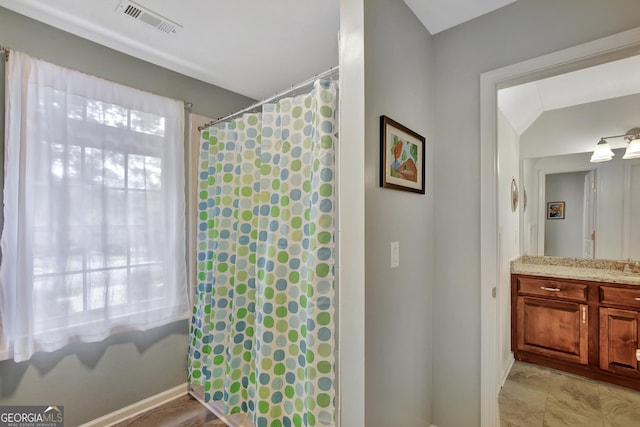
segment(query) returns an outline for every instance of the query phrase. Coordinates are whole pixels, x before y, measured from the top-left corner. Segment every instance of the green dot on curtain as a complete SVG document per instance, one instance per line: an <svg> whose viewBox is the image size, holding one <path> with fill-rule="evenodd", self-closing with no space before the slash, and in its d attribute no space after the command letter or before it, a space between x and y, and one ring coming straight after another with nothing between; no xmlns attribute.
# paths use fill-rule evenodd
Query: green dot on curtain
<svg viewBox="0 0 640 427"><path fill-rule="evenodd" d="M315 355L311 350L307 350L306 355L306 359L307 363L313 363L314 359L315 359Z"/></svg>
<svg viewBox="0 0 640 427"><path fill-rule="evenodd" d="M292 271L289 275L289 281L294 284L298 283L299 281L299 273L295 271Z"/></svg>
<svg viewBox="0 0 640 427"><path fill-rule="evenodd" d="M329 265L324 263L321 263L317 265L316 270L316 274L320 277L326 277L329 273L330 269Z"/></svg>
<svg viewBox="0 0 640 427"><path fill-rule="evenodd" d="M331 363L326 361L321 361L317 364L317 368L320 373L325 374L332 372L333 368Z"/></svg>
<svg viewBox="0 0 640 427"><path fill-rule="evenodd" d="M315 234L316 230L316 226L315 223L311 223L309 227L309 233L311 236Z"/></svg>
<svg viewBox="0 0 640 427"><path fill-rule="evenodd" d="M291 221L291 226L296 229L299 229L302 225L302 218L301 218L298 216L294 217L293 217Z"/></svg>
<svg viewBox="0 0 640 427"><path fill-rule="evenodd" d="M332 234L328 232L320 232L317 237L319 242L323 244L326 244L331 242L332 240Z"/></svg>
<svg viewBox="0 0 640 427"><path fill-rule="evenodd" d="M308 412L307 415L307 424L309 427L313 427L317 424L316 423L315 417L312 412ZM308 410L312 411L314 410L316 405L314 401L308 402L312 399L308 398L307 401L306 407L310 409Z"/></svg>
<svg viewBox="0 0 640 427"><path fill-rule="evenodd" d="M276 310L276 316L282 318L287 316L288 315L288 311L286 307L278 307Z"/></svg>
<svg viewBox="0 0 640 427"><path fill-rule="evenodd" d="M320 195L324 197L328 197L332 195L333 191L332 185L330 184L324 184L320 186L320 190L319 191Z"/></svg>
<svg viewBox="0 0 640 427"><path fill-rule="evenodd" d="M295 395L295 391L293 387L291 386L286 386L284 392L286 397L290 399L294 397Z"/></svg>
<svg viewBox="0 0 640 427"><path fill-rule="evenodd" d="M217 270L222 273L226 272L228 269L228 264L226 263L219 263L217 267Z"/></svg>
<svg viewBox="0 0 640 427"><path fill-rule="evenodd" d="M326 312L321 312L317 317L317 323L320 325L327 325L330 323L331 319L331 314Z"/></svg>
<svg viewBox="0 0 640 427"><path fill-rule="evenodd" d="M272 186L271 184L272 189L276 191L280 189L280 180L276 179L275 178L272 182Z"/></svg>
<svg viewBox="0 0 640 427"><path fill-rule="evenodd" d="M311 182L309 181L305 181L303 184L303 190L307 193L309 193L311 190Z"/></svg>
<svg viewBox="0 0 640 427"><path fill-rule="evenodd" d="M285 141L282 145L282 149L281 147L282 152L286 154L287 153L291 150L291 143L287 141Z"/></svg>
<svg viewBox="0 0 640 427"><path fill-rule="evenodd" d="M247 186L243 186L245 187L242 187L241 192L242 196L246 197L250 197L251 196L253 191L251 187Z"/></svg>
<svg viewBox="0 0 640 427"><path fill-rule="evenodd" d="M267 176L270 174L271 170L271 166L267 164L263 164L260 169L261 175L266 176Z"/></svg>
<svg viewBox="0 0 640 427"><path fill-rule="evenodd" d="M271 273L267 273L265 278L265 282L268 286L272 286L275 282L275 276Z"/></svg>
<svg viewBox="0 0 640 427"><path fill-rule="evenodd" d="M252 360L252 356L251 352L247 351L243 353L243 360L246 362L250 362Z"/></svg>
<svg viewBox="0 0 640 427"><path fill-rule="evenodd" d="M290 344L288 349L289 351L289 355L294 356L294 357L298 355L300 350L298 344ZM298 338L297 339L298 336L296 332L296 337L295 341L291 340L294 342L297 342Z"/></svg>
<svg viewBox="0 0 640 427"><path fill-rule="evenodd" d="M260 401L258 405L259 412L263 414L264 414L268 413L269 409L269 405L268 403L264 401Z"/></svg>
<svg viewBox="0 0 640 427"><path fill-rule="evenodd" d="M267 399L271 393L270 394L270 389L267 387L260 387L258 394L262 399Z"/></svg>
<svg viewBox="0 0 640 427"><path fill-rule="evenodd" d="M318 221L318 223L321 227L325 228L329 228L333 226L333 216L328 214L325 214L321 215Z"/></svg>
<svg viewBox="0 0 640 427"><path fill-rule="evenodd" d="M249 125L253 126L257 125L258 121L258 119L256 115L250 115L247 121Z"/></svg>
<svg viewBox="0 0 640 427"><path fill-rule="evenodd" d="M321 138L321 147L325 149L328 149L332 147L333 145L333 137L329 135L326 135Z"/></svg>
<svg viewBox="0 0 640 427"><path fill-rule="evenodd" d="M290 167L292 171L296 172L300 171L302 165L301 160L297 159L296 159L291 162Z"/></svg>
<svg viewBox="0 0 640 427"><path fill-rule="evenodd" d="M281 415L282 414L282 410L280 406L275 406L271 408L270 415L272 418L276 418L272 421L270 427L282 427L282 422L278 419Z"/></svg>
<svg viewBox="0 0 640 427"><path fill-rule="evenodd" d="M282 363L277 363L274 367L274 374L277 375L284 375L284 374L286 371L285 365Z"/></svg>
<svg viewBox="0 0 640 427"><path fill-rule="evenodd" d="M293 108L292 113L291 113L294 118L297 118L301 116L302 114L302 108L299 106L297 106Z"/></svg>
<svg viewBox="0 0 640 427"><path fill-rule="evenodd" d="M306 308L307 306L307 298L305 295L301 295L303 296L300 296L300 305L302 308ZM303 331L303 336L305 336L305 335ZM302 327L304 328L304 326ZM302 330L304 331L304 329Z"/></svg>
<svg viewBox="0 0 640 427"><path fill-rule="evenodd" d="M286 320L279 320L276 325L276 330L281 333L283 334L287 332L288 331L290 326L288 321Z"/></svg>
<svg viewBox="0 0 640 427"><path fill-rule="evenodd" d="M245 284L238 284L236 287L236 293L239 295L243 295L247 292L246 291L247 288Z"/></svg>
<svg viewBox="0 0 640 427"><path fill-rule="evenodd" d="M244 319L246 316L248 312L246 308L239 308L236 315L238 319Z"/></svg>
<svg viewBox="0 0 640 427"><path fill-rule="evenodd" d="M320 114L325 117L330 118L328 117L333 117L333 111L330 107L326 106L324 106L320 108Z"/></svg>
<svg viewBox="0 0 640 427"><path fill-rule="evenodd" d="M199 370L193 370L191 374L193 378L200 378L202 374L201 373Z"/></svg>
<svg viewBox="0 0 640 427"><path fill-rule="evenodd" d="M276 304L281 305L282 305L286 304L288 299L286 294L283 292L281 292L277 294L275 300Z"/></svg>
<svg viewBox="0 0 640 427"><path fill-rule="evenodd" d="M212 347L210 345L206 345L202 347L202 352L206 354L211 354L212 350Z"/></svg>
<svg viewBox="0 0 640 427"><path fill-rule="evenodd" d="M234 175L230 173L228 173L223 175L223 180L225 183L229 183L233 181Z"/></svg>
<svg viewBox="0 0 640 427"><path fill-rule="evenodd" d="M206 191L201 191L199 194L199 198L202 200L207 200L208 198L208 192Z"/></svg>
<svg viewBox="0 0 640 427"><path fill-rule="evenodd" d="M331 344L323 343L318 346L318 354L323 357L329 357L332 353L332 348Z"/></svg>
<svg viewBox="0 0 640 427"><path fill-rule="evenodd" d="M265 370L270 370L273 364L272 360L270 359L262 359L261 364L262 369Z"/></svg>
<svg viewBox="0 0 640 427"><path fill-rule="evenodd" d="M235 382L231 384L230 388L230 392L233 393L237 393L240 389L241 384L239 382Z"/></svg>
<svg viewBox="0 0 640 427"><path fill-rule="evenodd" d="M285 207L289 205L290 200L288 196L282 196L280 200L281 206Z"/></svg>
<svg viewBox="0 0 640 427"><path fill-rule="evenodd" d="M239 344L232 347L231 354L235 356L239 356L243 351L244 349L243 345Z"/></svg>
<svg viewBox="0 0 640 427"><path fill-rule="evenodd" d="M255 253L251 253L249 256L249 263L253 265L254 264L256 263L256 255Z"/></svg>
<svg viewBox="0 0 640 427"><path fill-rule="evenodd" d="M317 374L316 370L311 366L308 366L307 369L307 377L308 379L314 381L317 375Z"/></svg>
<svg viewBox="0 0 640 427"><path fill-rule="evenodd" d="M302 417L298 414L293 415L293 420L295 427L302 427ZM295 405L297 410L301 412L304 407L304 406L300 399L296 399L296 405ZM300 401L299 405L298 401Z"/></svg>
<svg viewBox="0 0 640 427"><path fill-rule="evenodd" d="M265 316L263 319L263 323L265 327L270 328L272 328L275 322L274 321L273 317L269 316Z"/></svg>
<svg viewBox="0 0 640 427"><path fill-rule="evenodd" d="M266 288L264 291L265 298L270 300L273 299L275 291L271 288Z"/></svg>
<svg viewBox="0 0 640 427"><path fill-rule="evenodd" d="M280 209L277 205L273 205L271 209L271 215L274 219L275 218L279 217L280 213Z"/></svg>
<svg viewBox="0 0 640 427"><path fill-rule="evenodd" d="M265 272L264 270L260 270L258 273L258 277L260 280L264 280L265 276Z"/></svg>
<svg viewBox="0 0 640 427"><path fill-rule="evenodd" d="M280 251L277 258L280 263L287 263L289 259L289 256L287 252L285 251Z"/></svg>
<svg viewBox="0 0 640 427"><path fill-rule="evenodd" d="M206 221L208 216L208 213L206 212L201 212L199 215L199 219L202 221Z"/></svg>
<svg viewBox="0 0 640 427"><path fill-rule="evenodd" d="M329 406L331 402L331 398L328 394L324 393L320 393L317 398L317 402L319 406L325 408Z"/></svg>
<svg viewBox="0 0 640 427"><path fill-rule="evenodd" d="M253 337L254 335L254 329L251 327L250 327L245 330L245 335L248 337Z"/></svg>
<svg viewBox="0 0 640 427"><path fill-rule="evenodd" d="M302 230L297 230L292 233L292 240L295 242L300 243L303 239L303 234Z"/></svg>
<svg viewBox="0 0 640 427"><path fill-rule="evenodd" d="M211 305L207 305L206 307L205 305L205 310L204 310L206 314L210 314L211 312Z"/></svg>

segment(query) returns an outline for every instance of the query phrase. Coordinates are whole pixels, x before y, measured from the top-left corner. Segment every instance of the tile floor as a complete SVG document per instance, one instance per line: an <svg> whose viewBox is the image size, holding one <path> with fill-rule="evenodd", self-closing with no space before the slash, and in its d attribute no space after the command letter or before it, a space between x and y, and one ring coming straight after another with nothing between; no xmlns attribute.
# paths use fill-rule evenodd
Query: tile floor
<svg viewBox="0 0 640 427"><path fill-rule="evenodd" d="M570 426L591 427L640 427L640 392L527 363L516 361L513 366L499 396L501 427L566 427Z"/></svg>

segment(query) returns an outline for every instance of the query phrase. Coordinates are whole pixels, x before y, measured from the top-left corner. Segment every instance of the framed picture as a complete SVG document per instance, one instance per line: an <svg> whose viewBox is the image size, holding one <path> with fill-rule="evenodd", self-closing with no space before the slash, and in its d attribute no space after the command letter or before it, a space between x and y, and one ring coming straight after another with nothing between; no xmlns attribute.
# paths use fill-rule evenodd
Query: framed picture
<svg viewBox="0 0 640 427"><path fill-rule="evenodd" d="M565 204L564 200L559 202L547 202L547 220L558 219L565 219Z"/></svg>
<svg viewBox="0 0 640 427"><path fill-rule="evenodd" d="M380 119L381 148L380 186L382 187L425 194L425 138L386 116L382 115Z"/></svg>

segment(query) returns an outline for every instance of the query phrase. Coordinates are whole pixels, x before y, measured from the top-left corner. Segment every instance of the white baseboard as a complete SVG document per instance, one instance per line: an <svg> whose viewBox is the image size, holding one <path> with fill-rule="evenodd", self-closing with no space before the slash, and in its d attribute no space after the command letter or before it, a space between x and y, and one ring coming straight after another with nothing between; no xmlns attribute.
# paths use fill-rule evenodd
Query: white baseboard
<svg viewBox="0 0 640 427"><path fill-rule="evenodd" d="M145 399L110 413L82 425L79 427L106 427L123 421L182 396L188 394L189 390L188 383L184 383L173 388L149 397Z"/></svg>

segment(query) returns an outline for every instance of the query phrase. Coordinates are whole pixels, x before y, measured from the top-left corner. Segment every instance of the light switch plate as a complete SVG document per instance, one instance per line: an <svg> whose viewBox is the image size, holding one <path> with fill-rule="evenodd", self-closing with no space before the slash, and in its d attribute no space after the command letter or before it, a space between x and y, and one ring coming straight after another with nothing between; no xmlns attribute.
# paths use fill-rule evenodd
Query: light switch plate
<svg viewBox="0 0 640 427"><path fill-rule="evenodd" d="M391 268L395 268L399 267L399 242L391 242L391 255L390 266Z"/></svg>

